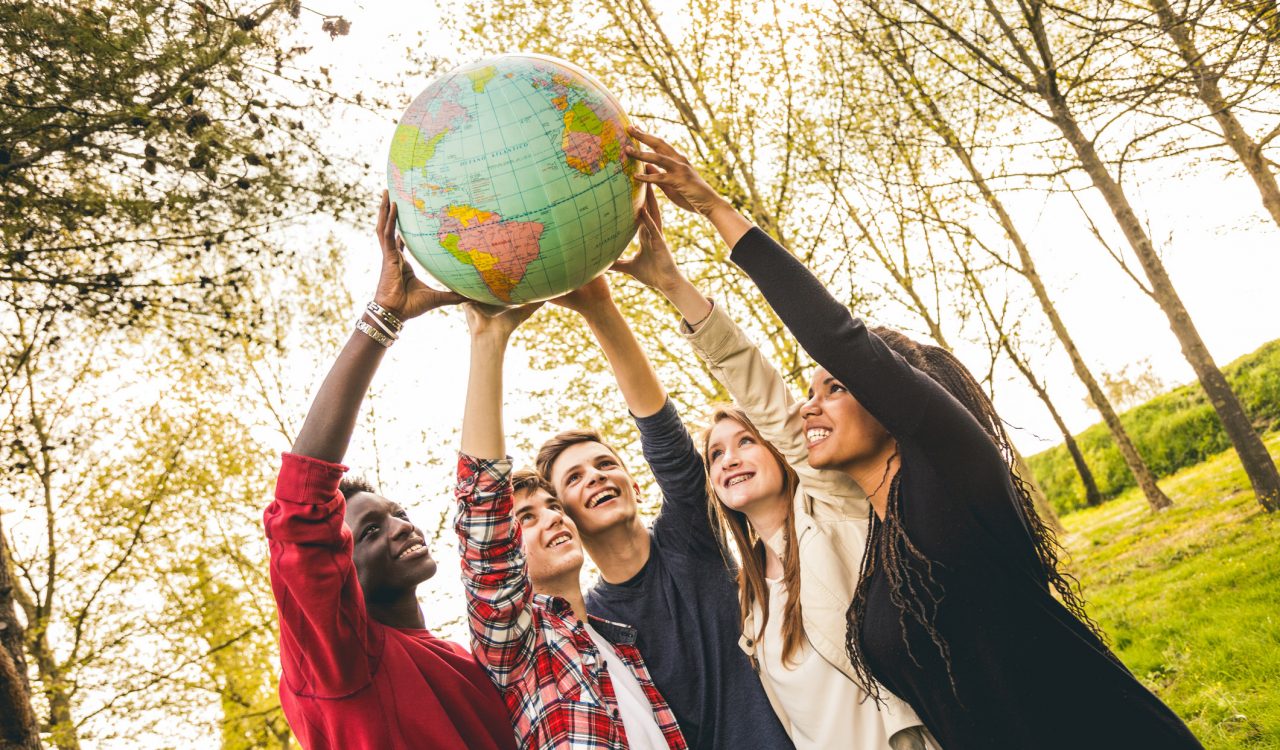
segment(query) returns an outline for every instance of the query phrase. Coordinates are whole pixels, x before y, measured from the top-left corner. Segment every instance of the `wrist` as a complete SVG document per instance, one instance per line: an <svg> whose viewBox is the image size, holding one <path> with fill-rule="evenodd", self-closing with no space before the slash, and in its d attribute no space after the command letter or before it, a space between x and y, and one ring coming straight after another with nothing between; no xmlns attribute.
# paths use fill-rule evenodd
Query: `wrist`
<svg viewBox="0 0 1280 750"><path fill-rule="evenodd" d="M391 302L382 295L375 294L372 301L402 321L406 319L402 302Z"/></svg>
<svg viewBox="0 0 1280 750"><path fill-rule="evenodd" d="M731 203L724 197L717 194L713 200L706 207L702 212L703 216L713 221L719 216L723 216L726 212L731 213L737 213L737 211Z"/></svg>

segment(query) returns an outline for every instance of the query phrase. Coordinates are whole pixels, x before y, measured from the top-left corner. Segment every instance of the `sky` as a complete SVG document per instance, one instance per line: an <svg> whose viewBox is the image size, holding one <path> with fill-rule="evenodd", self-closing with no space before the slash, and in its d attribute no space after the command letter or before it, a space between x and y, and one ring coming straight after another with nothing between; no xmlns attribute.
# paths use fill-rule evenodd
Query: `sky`
<svg viewBox="0 0 1280 750"><path fill-rule="evenodd" d="M1262 211L1257 191L1244 175L1226 176L1208 168L1189 173L1171 173L1126 184L1185 304L1217 362L1223 365L1280 335L1280 299L1273 290L1280 273L1280 234ZM434 516L448 509L447 488L461 414L468 341L460 311L436 312L412 323L386 359L374 387L379 410L376 425L362 424L347 460L353 466L383 465L384 494L422 494L421 500L404 499L412 512ZM1015 214L1028 223L1025 233L1052 293L1094 372L1112 372L1144 360L1170 386L1194 379L1161 310L1125 277L1091 236L1073 200L1063 195L1023 192L1006 197ZM302 64L329 70L338 89L350 92L373 85L373 79L400 81L401 90L383 90L386 98L406 103L430 82L429 72L408 69L403 52L424 33L429 49L446 50L461 63L476 58L439 30L439 7L431 3L326 1L315 9L351 20L350 35L331 40L315 16L304 16L297 43L311 48ZM353 110L342 113L330 135L335 149L376 165L358 187L370 196L370 230L330 227L347 249L346 285L357 302L366 299L374 286L376 248L371 227L376 197L385 186L384 163L400 110L375 113ZM1042 404L1011 369L999 376L997 405L1020 449L1028 456L1061 440ZM1067 360L1046 330L1036 363L1070 428L1076 432L1097 421ZM444 623L461 616L452 539L444 538L433 547L442 572L422 593L430 622ZM508 425L538 406L520 392L549 384L554 375L530 372L518 351L508 357ZM1097 196L1082 198L1103 227L1109 216ZM983 362L977 347L961 345L960 358ZM678 3L655 4L667 18L680 18ZM444 633L465 641L465 632L455 624L442 628ZM328 365L321 353L315 383ZM400 469L417 474L409 481ZM590 61L573 61L589 69Z"/></svg>

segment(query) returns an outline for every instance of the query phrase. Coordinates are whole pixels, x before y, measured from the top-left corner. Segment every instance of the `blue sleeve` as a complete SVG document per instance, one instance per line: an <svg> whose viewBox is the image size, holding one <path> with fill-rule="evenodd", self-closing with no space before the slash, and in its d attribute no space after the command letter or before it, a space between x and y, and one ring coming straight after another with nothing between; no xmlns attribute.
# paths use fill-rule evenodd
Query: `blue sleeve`
<svg viewBox="0 0 1280 750"><path fill-rule="evenodd" d="M700 556L722 559L707 505L707 485L704 467L692 437L669 398L657 413L646 417L634 417L641 436L642 450L663 496L663 504L653 526L653 533L664 547Z"/></svg>

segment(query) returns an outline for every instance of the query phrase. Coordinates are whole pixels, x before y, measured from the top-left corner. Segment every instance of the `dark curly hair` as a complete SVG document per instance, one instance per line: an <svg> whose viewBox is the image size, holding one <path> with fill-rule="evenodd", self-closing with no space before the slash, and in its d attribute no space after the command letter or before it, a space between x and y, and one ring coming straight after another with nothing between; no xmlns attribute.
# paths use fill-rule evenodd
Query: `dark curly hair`
<svg viewBox="0 0 1280 750"><path fill-rule="evenodd" d="M911 649L906 629L908 616L928 634L946 666L953 694L956 690L948 644L933 624L944 591L932 573L934 564L913 543L902 523L901 480L910 467L903 464L890 482L884 519L872 512L860 579L847 612L846 650L857 675L877 702L881 702L880 689L870 671L861 648L861 625L866 609L868 581L879 566L884 569L893 606L898 612L903 641L912 660L918 667L920 663ZM977 419L1004 459L1014 491L1013 501L1034 546L1044 586L1055 591L1069 611L1078 618L1101 640L1106 641L1095 622L1087 616L1077 581L1071 575L1060 570L1061 545L1034 509L1028 485L1017 473L1015 453L1003 423L991 401L974 376L951 352L936 346L921 344L897 331L885 328L874 328L870 331L908 362L943 387ZM898 455L896 451L885 468L886 477Z"/></svg>

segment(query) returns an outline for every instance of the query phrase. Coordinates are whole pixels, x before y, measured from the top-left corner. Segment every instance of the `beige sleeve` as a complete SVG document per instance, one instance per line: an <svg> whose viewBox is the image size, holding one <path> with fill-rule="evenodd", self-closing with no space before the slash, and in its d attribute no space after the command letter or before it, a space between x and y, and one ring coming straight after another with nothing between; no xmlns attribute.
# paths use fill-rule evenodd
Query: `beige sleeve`
<svg viewBox="0 0 1280 750"><path fill-rule="evenodd" d="M799 402L794 398L782 376L763 355L754 343L719 305L713 305L711 313L695 330L682 322L682 332L700 358L706 362L714 377L725 386L737 405L744 410L761 434L781 452L799 476L805 492L819 502L829 505L840 512L866 517L869 507L864 493L853 480L842 473L815 469L809 465Z"/></svg>

